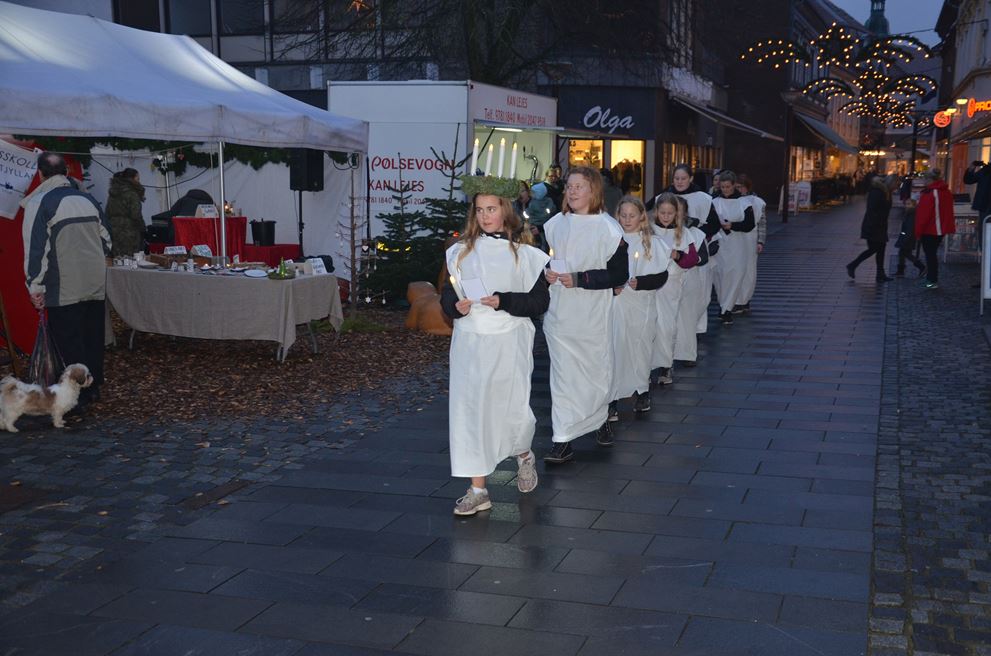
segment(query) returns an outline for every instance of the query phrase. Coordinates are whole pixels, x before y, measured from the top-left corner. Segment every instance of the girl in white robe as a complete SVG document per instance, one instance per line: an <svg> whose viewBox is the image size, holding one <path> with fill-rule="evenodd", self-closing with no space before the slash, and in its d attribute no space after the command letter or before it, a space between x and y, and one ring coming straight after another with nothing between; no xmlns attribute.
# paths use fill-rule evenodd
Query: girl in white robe
<svg viewBox="0 0 991 656"><path fill-rule="evenodd" d="M676 195L665 192L656 198L654 233L662 241L669 252L667 270L669 275L666 283L657 293L657 324L651 365L659 370L656 382L662 385L671 384L677 328L682 305L692 306L684 300L685 271L694 266L698 260L697 248L690 241L684 224L685 214Z"/></svg>
<svg viewBox="0 0 991 656"><path fill-rule="evenodd" d="M611 335L613 288L624 285L629 278L626 242L616 221L603 211L603 183L599 171L589 167L577 167L569 170L562 210L544 225L546 239L551 251L551 265L545 274L550 285L550 305L543 323L550 359L550 383L552 406L553 448L543 459L550 464L560 464L574 459L571 440L595 430L597 445L612 446L612 431L607 421L607 408L612 392L613 353Z"/></svg>
<svg viewBox="0 0 991 656"><path fill-rule="evenodd" d="M686 220L682 237L673 239L675 249L679 251L678 264L684 269L682 298L678 314L675 337L674 360L687 367L696 367L699 317L706 315L711 296L711 277L706 273L708 264L708 246L704 232L698 228L689 226ZM680 214L687 215L688 204L683 196L677 196Z"/></svg>
<svg viewBox="0 0 991 656"><path fill-rule="evenodd" d="M650 390L650 356L656 332L656 301L654 292L665 284L668 278L669 251L664 242L653 234L643 203L635 196L624 196L617 206L618 220L624 232L623 238L628 246L628 259L631 278L627 284L614 290L613 309L614 314L612 330L614 357L612 402L609 407L609 421L618 421L618 399L634 396L634 412L647 412L651 409Z"/></svg>
<svg viewBox="0 0 991 656"><path fill-rule="evenodd" d="M755 291L757 276L757 268L759 256L763 249L766 237L766 201L752 193L752 183L748 175L740 174L736 186L745 201L749 203L753 210L756 224L756 229L747 234L749 247L746 273L743 286L734 313L750 313L750 303Z"/></svg>
<svg viewBox="0 0 991 656"><path fill-rule="evenodd" d="M743 199L735 187L736 177L732 171L723 171L718 174L719 195L713 199L713 206L720 220L721 230L719 237L719 248L716 291L720 307L720 315L724 324L733 324L733 311L743 290L750 248L750 244L746 234L754 230L755 222L753 209L748 202Z"/></svg>
<svg viewBox="0 0 991 656"><path fill-rule="evenodd" d="M537 248L518 242L522 226L509 199L489 194L475 195L462 239L447 250L446 259L452 281L443 288L441 304L454 323L450 354L449 427L452 476L472 478L467 494L456 502L455 515L470 515L492 508L485 481L503 459L516 455L518 466L517 487L526 494L537 486L534 454L530 451L536 420L529 404L533 363L534 319L545 311L550 300L543 272L549 257ZM481 289L486 292L472 300L470 294Z"/></svg>

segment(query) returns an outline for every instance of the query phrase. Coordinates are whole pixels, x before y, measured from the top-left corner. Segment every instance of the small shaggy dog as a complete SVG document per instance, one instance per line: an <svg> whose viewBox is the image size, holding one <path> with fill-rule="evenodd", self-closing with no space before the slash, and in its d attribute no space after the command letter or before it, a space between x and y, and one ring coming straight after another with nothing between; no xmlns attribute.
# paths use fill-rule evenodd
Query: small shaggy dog
<svg viewBox="0 0 991 656"><path fill-rule="evenodd" d="M51 416L55 427L60 428L66 426L62 417L77 405L81 389L90 386L93 380L87 367L82 364L72 364L65 369L58 383L46 388L36 384L29 384L18 380L11 375L0 380L0 427L11 432L18 432L15 423L21 415Z"/></svg>

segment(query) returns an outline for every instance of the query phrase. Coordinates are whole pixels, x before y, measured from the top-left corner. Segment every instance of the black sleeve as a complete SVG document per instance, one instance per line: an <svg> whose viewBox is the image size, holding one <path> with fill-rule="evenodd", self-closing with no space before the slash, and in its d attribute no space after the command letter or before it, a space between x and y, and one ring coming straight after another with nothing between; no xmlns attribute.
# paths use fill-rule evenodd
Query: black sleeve
<svg viewBox="0 0 991 656"><path fill-rule="evenodd" d="M711 241L706 244L709 257L713 256L717 254L719 249L719 241Z"/></svg>
<svg viewBox="0 0 991 656"><path fill-rule="evenodd" d="M457 295L450 282L446 282L442 288L440 301L443 312L452 319L456 319L465 316L459 312L455 306L458 301Z"/></svg>
<svg viewBox="0 0 991 656"><path fill-rule="evenodd" d="M715 209L714 205L712 205L704 223L701 223L700 228L703 231L707 238L710 238L719 232L721 226L718 214Z"/></svg>
<svg viewBox="0 0 991 656"><path fill-rule="evenodd" d="M590 270L575 273L575 286L586 289L608 289L623 286L629 278L628 246L624 239L620 239L619 245L613 255L608 261L605 269Z"/></svg>
<svg viewBox="0 0 991 656"><path fill-rule="evenodd" d="M699 261L696 266L703 266L708 263L709 255L709 251L707 242L703 241L701 246L702 247L698 249Z"/></svg>
<svg viewBox="0 0 991 656"><path fill-rule="evenodd" d="M668 271L666 270L656 274L642 275L636 277L638 291L647 291L659 289L665 284L668 278Z"/></svg>
<svg viewBox="0 0 991 656"><path fill-rule="evenodd" d="M754 212L752 207L747 207L744 213L744 220L739 222L731 223L731 231L749 233L755 228L756 224Z"/></svg>
<svg viewBox="0 0 991 656"><path fill-rule="evenodd" d="M549 305L549 287L545 277L542 272L529 292L496 292L495 295L499 297L499 306L498 310L505 311L513 316L535 318L545 313Z"/></svg>
<svg viewBox="0 0 991 656"><path fill-rule="evenodd" d="M964 172L963 179L963 184L976 184L978 181L978 171L969 168Z"/></svg>

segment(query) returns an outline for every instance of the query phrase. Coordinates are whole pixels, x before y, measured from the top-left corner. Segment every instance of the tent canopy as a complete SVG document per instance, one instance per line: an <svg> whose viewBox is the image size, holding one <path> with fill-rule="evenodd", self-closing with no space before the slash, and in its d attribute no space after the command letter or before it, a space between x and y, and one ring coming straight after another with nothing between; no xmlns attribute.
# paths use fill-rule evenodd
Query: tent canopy
<svg viewBox="0 0 991 656"><path fill-rule="evenodd" d="M0 1L0 133L69 136L109 136L201 142L225 141L263 147L293 147L367 153L368 124L360 120L339 116L286 96L244 74L213 55L189 37L141 31L89 17L34 9Z"/></svg>

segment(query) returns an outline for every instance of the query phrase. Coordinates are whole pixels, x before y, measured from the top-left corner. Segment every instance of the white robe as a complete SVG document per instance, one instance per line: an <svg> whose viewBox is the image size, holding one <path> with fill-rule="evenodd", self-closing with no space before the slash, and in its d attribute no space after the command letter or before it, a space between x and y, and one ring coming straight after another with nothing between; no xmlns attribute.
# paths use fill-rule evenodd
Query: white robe
<svg viewBox="0 0 991 656"><path fill-rule="evenodd" d="M715 273L717 298L722 312L731 311L739 302L747 267L747 253L749 246L747 233L734 231L727 233L720 231L719 235L718 266ZM741 198L730 198L720 197L713 199L713 204L722 222L737 223L745 219L745 210L750 207L749 202Z"/></svg>
<svg viewBox="0 0 991 656"><path fill-rule="evenodd" d="M655 299L657 308L656 319L656 332L652 351L651 368L670 368L673 364L676 329L679 311L683 296L684 271L670 256L671 250L687 250L688 244L684 242L684 249L674 242L674 229L664 229L657 225L653 226L655 236L664 243L668 251L667 269L669 276L664 286L655 292Z"/></svg>
<svg viewBox="0 0 991 656"><path fill-rule="evenodd" d="M657 290L634 290L627 285L613 300L613 324L612 329L614 356L612 400L629 397L634 393L649 392L651 364L649 360L656 335ZM670 258L670 251L663 241L656 236L651 238L651 258L647 259L641 235L637 232L623 234L628 246L630 277L658 274L666 271Z"/></svg>
<svg viewBox="0 0 991 656"><path fill-rule="evenodd" d="M685 279L685 288L682 293L695 298L697 291L704 300L695 329L695 333L705 333L707 329L707 309L711 300L712 290L715 283L714 273L718 268L718 256L711 256L707 264L701 267L693 268ZM713 196L703 191L695 191L684 194L675 193L686 200L688 207L688 216L698 221L700 226L706 224L712 204ZM676 355L674 359L688 359ZM701 232L700 228L693 228ZM718 240L718 233L714 238Z"/></svg>
<svg viewBox="0 0 991 656"><path fill-rule="evenodd" d="M679 309L675 335L674 360L691 361L697 360L697 332L705 332L705 323L700 331L698 325L706 320L708 306L711 299L711 278L708 264L693 267L684 271L682 297ZM705 242L705 234L699 228L687 228L687 237L699 252Z"/></svg>
<svg viewBox="0 0 991 656"><path fill-rule="evenodd" d="M544 318L544 330L550 357L550 382L552 409L553 443L567 442L599 428L606 420L612 385L613 358L611 329L613 289L592 290L555 284L550 286L550 307ZM554 250L553 258L565 260L569 273L605 269L609 260L615 253L622 238L622 231L617 222L606 213L592 215L562 214L558 213L543 225L549 247Z"/></svg>
<svg viewBox="0 0 991 656"><path fill-rule="evenodd" d="M531 376L533 368L533 345L535 329L531 318L512 316L506 312L475 303L467 316L455 319L450 352L449 432L452 475L458 477L488 476L507 457L530 450L536 421L530 406ZM514 257L508 241L482 235L477 239L474 249L457 265L457 259L464 246L461 242L452 245L446 253L448 267L460 287L462 279L480 278L489 294L497 292L529 292L543 272L548 256L538 249L523 245L518 248L518 261Z"/></svg>
<svg viewBox="0 0 991 656"><path fill-rule="evenodd" d="M766 209L766 201L755 195L749 195L742 198L749 203L753 210L755 221L755 229L748 233L743 233L747 238L748 247L747 258L747 266L742 288L737 303L741 305L747 305L751 300L755 291L757 276L758 254L757 255L758 233L756 226L765 215Z"/></svg>

